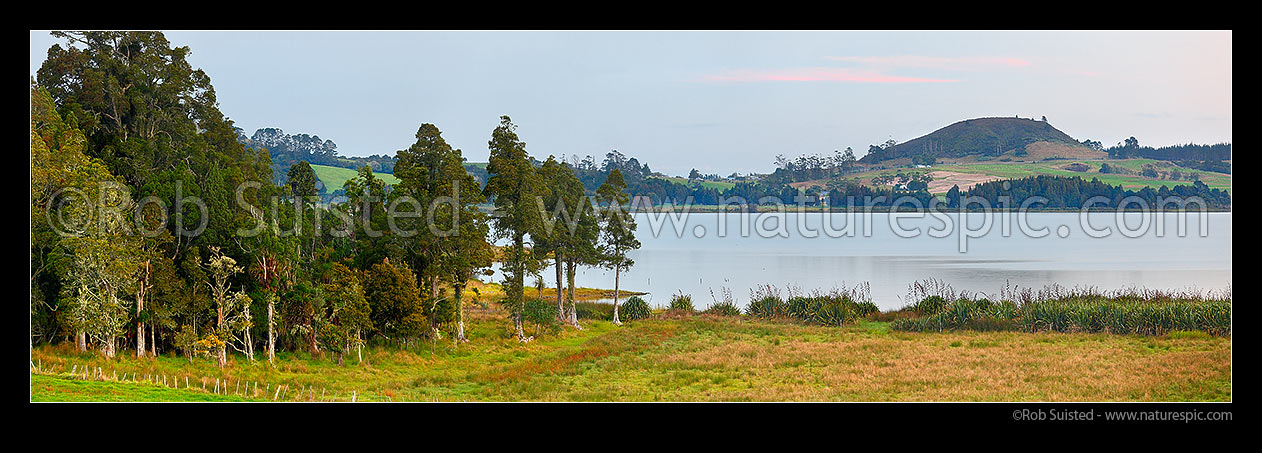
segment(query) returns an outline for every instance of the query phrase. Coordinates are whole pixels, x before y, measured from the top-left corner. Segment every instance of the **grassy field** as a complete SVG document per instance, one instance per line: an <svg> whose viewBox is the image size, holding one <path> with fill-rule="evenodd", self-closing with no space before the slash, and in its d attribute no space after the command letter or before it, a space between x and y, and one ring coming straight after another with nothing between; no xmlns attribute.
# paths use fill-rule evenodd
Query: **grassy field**
<svg viewBox="0 0 1262 453"><path fill-rule="evenodd" d="M325 184L326 192L330 193L342 188L344 183L348 180L354 178L358 175L357 170L346 168L318 165L311 165L311 166L319 180ZM376 173L375 171L374 176L381 179L387 184L397 184L398 180L394 175L387 173Z"/></svg>
<svg viewBox="0 0 1262 453"><path fill-rule="evenodd" d="M1008 162L992 161L935 165L930 168L911 168L876 170L847 175L847 178L858 178L866 180L883 175L892 175L899 171L906 173L920 173L940 170L971 174L987 175L1007 179L1044 175L1079 177L1088 180L1095 178L1112 185L1120 185L1127 189L1136 190L1146 187L1158 188L1162 186L1188 185L1193 182L1184 180L1177 181L1147 178L1138 174L1144 164L1153 164L1162 162L1150 159L1102 160L1058 160L1038 162ZM1200 180L1210 187L1231 191L1231 175L1196 170L1200 175ZM1123 167L1137 173L1133 175L1109 174L1102 174L1098 172L1103 163ZM1089 169L1083 173L1067 170L1061 167L1075 162L1085 164ZM1179 168L1185 173L1190 170Z"/></svg>
<svg viewBox="0 0 1262 453"><path fill-rule="evenodd" d="M1191 181L1176 181L1147 178L1138 174L1144 164L1160 162L1148 159L1130 159L1118 161L1072 161L1064 160L1030 163L984 162L980 163L936 166L933 168L966 173L978 173L1006 178L1018 178L1041 175L1068 176L1078 176L1088 180L1095 178L1112 185L1121 185L1125 188L1134 190L1146 187L1159 188L1159 187L1191 184ZM1197 171L1201 176L1201 181L1212 188L1230 190L1232 176L1213 172ZM1102 163L1107 163L1129 169L1138 173L1134 175L1102 174L1098 172ZM1089 169L1086 173L1067 170L1061 167L1074 162L1084 163Z"/></svg>
<svg viewBox="0 0 1262 453"><path fill-rule="evenodd" d="M213 401L241 398L258 401L350 400L353 391L359 401L790 401L1231 401L1231 338L1200 335L1138 336L1133 335L962 331L941 333L891 331L888 323L867 321L839 328L733 318L695 316L635 321L620 327L601 321L585 321L583 330L567 329L522 345L510 337L510 323L497 311L471 310L469 329L472 342L456 347L445 341L404 349L376 347L365 350L365 364L357 365L352 354L341 367L333 357L282 353L275 368L234 355L228 368L219 371L209 360L166 356L154 359L117 358L110 362L93 353L78 354L63 346L37 348L31 352L42 371L32 377L32 401ZM100 367L105 381L70 378L69 368ZM117 374L139 373L139 381L111 379ZM218 395L212 390L216 378L229 382ZM164 387L160 382L169 377L180 389Z"/></svg>

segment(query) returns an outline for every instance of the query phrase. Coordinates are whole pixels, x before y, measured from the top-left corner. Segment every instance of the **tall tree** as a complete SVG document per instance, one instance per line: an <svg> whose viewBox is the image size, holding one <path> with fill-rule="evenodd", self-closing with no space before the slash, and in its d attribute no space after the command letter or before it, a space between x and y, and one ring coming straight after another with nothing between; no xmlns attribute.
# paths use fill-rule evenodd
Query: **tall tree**
<svg viewBox="0 0 1262 453"><path fill-rule="evenodd" d="M445 279L451 282L453 292L451 302L456 325L455 342L466 341L463 322L463 289L477 271L490 265L492 250L486 239L488 228L485 215L476 207L486 199L479 189L478 181L465 168L461 150L452 148L441 136L441 131L433 124L426 123L421 125L416 134L417 141L406 150L399 151L394 173L400 181L392 195L413 196L424 206L423 224L415 223L416 235L409 242L418 246L409 249L419 251L419 262L425 266L419 277L428 285L431 332L436 334L439 321L446 318L447 313L440 313L440 281Z"/></svg>
<svg viewBox="0 0 1262 453"><path fill-rule="evenodd" d="M539 236L544 239L537 242L536 250L550 251L553 255L558 309L558 315L561 321L579 328L573 307L574 285L574 267L581 263L590 263L595 252L596 232L598 228L595 217L588 212L590 205L584 195L584 187L569 164L556 161L551 155L539 170L548 194L540 201L544 216L544 232ZM565 299L563 290L566 286L562 276L568 271L569 297Z"/></svg>
<svg viewBox="0 0 1262 453"><path fill-rule="evenodd" d="M415 202L411 206L419 217L400 219L403 223L400 233L407 236L400 239L409 261L413 263L423 286L428 289L428 307L431 336L437 337L439 321L448 316L437 316L440 303L440 279L450 275L450 255L460 252L455 236L459 233L461 216L468 213L483 198L477 192L477 181L465 171L460 150L454 149L442 138L440 130L434 124L424 123L418 129L415 143L407 149L400 151L394 168L396 177L400 180L391 195L396 201L391 204L401 208L406 196Z"/></svg>
<svg viewBox="0 0 1262 453"><path fill-rule="evenodd" d="M635 237L636 224L632 214L623 208L630 198L625 192L626 184L619 170L612 170L605 182L597 190L597 197L602 209L601 217L601 252L603 264L615 271L613 324L621 325L619 317L619 287L621 271L635 265L627 255L630 250L638 249L641 245Z"/></svg>
<svg viewBox="0 0 1262 453"><path fill-rule="evenodd" d="M541 229L541 218L535 199L543 193L541 182L525 149L525 144L517 137L516 127L507 115L501 117L500 125L495 128L488 143L490 154L487 170L490 175L483 193L494 202L495 209L493 220L495 237L511 241L503 257L503 269L506 275L504 303L508 309L513 320L516 338L524 342L530 340L524 335L522 318L524 307L524 281L526 276L535 273L539 261L527 247L527 237Z"/></svg>

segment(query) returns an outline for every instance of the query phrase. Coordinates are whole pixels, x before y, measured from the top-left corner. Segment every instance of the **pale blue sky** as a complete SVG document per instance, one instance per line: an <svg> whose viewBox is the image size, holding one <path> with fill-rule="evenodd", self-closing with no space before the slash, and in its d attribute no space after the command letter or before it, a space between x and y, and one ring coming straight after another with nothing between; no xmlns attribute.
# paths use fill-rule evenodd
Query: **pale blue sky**
<svg viewBox="0 0 1262 453"><path fill-rule="evenodd" d="M249 133L264 126L335 140L344 155L388 154L412 144L419 123L432 122L473 162L487 159L486 143L501 114L511 115L531 155L602 155L614 148L668 174L685 174L693 166L706 173L769 171L774 155L826 152L851 146L861 156L868 146L892 138L904 142L961 119L986 116L1046 117L1056 127L1078 139L1089 138L1112 144L1134 134L1144 145L1231 141L1231 32L1005 32L995 31L901 32L705 31L559 32L412 32L166 31L169 41L192 48L191 63L209 73L223 112ZM31 31L31 74L35 73L55 40L45 31Z"/></svg>

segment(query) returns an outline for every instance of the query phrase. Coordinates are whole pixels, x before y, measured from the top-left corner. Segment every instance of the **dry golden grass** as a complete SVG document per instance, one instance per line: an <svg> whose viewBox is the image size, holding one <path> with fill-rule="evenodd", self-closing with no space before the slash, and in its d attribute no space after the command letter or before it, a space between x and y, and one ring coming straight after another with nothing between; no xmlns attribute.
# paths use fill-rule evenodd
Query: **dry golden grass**
<svg viewBox="0 0 1262 453"><path fill-rule="evenodd" d="M749 384L745 389L728 389L712 395L719 399L750 400L941 401L1119 401L1181 399L1181 394L1207 381L1230 381L1230 340L1220 338L1196 340L1079 334L984 333L895 333L849 332L818 332L826 338L821 341L803 341L787 335L780 342L724 341L703 349L664 355L658 360L664 367L727 373Z"/></svg>
<svg viewBox="0 0 1262 453"><path fill-rule="evenodd" d="M838 328L700 315L636 321L617 327L603 321L584 321L584 330L569 329L522 344L514 339L504 313L494 309L470 309L466 313L472 341L456 347L446 341L405 349L376 347L365 350L365 364L356 364L353 357L340 367L333 357L286 353L273 368L235 356L228 369L218 370L209 359L198 358L191 364L179 357L105 360L94 353L75 354L68 345L35 348L31 353L47 370L87 366L122 373L202 377L261 382L261 386L328 390L325 399L346 400L356 391L360 401L443 401L884 401L1231 401L1231 339L1204 335L1151 337L1098 334L987 332L912 333L889 330L887 322L869 322ZM144 396L145 384L119 384L107 394L50 385L32 386L32 400L129 400L128 391L136 390L133 400L194 397L198 392ZM306 400L303 395L291 394L282 400Z"/></svg>

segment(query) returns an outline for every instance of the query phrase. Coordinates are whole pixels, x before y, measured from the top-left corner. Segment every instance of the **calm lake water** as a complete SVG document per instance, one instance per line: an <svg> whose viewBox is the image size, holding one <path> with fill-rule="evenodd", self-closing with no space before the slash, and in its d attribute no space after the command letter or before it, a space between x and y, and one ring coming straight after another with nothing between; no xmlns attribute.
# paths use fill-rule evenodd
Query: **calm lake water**
<svg viewBox="0 0 1262 453"><path fill-rule="evenodd" d="M868 283L873 301L884 310L902 307L910 283L932 277L946 282L956 290L996 295L1004 285L1037 288L1056 283L1067 287L1092 286L1105 290L1128 288L1224 290L1232 284L1232 213L1124 214L1121 232L1116 213L1025 213L1025 231L1017 214L950 213L937 215L873 213L798 213L730 214L704 213L677 219L664 214L637 214L637 236L643 247L629 254L636 264L621 276L621 288L649 292L645 299L653 306L665 306L674 292L690 293L698 310L712 304L711 291L720 299L726 286L742 307L749 301L750 290L761 284L799 288L804 292ZM575 281L581 287L613 288L613 270L580 268ZM551 266L542 273L551 286L554 275ZM1179 221L1185 222L1185 234L1179 235ZM960 224L967 221L967 233ZM982 230L989 219L990 229Z"/></svg>

